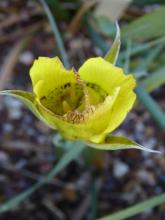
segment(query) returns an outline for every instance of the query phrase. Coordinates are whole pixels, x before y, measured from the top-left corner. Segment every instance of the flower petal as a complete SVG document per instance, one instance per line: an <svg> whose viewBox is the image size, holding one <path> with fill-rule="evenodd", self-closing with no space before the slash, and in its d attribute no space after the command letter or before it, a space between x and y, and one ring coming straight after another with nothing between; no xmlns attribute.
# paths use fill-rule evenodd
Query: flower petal
<svg viewBox="0 0 165 220"><path fill-rule="evenodd" d="M109 117L109 124L107 128L104 132L105 133L109 133L111 132L119 126L125 118L133 106L134 103L136 99L136 94L131 90L134 85L134 81L132 77L130 77L123 85L120 90L118 97L115 102L113 106L113 111L112 109L111 114Z"/></svg>
<svg viewBox="0 0 165 220"><path fill-rule="evenodd" d="M92 83L98 86L109 94L111 95L116 87L121 87L124 81L126 81L129 77L129 75L127 76L123 74L123 70L120 68L114 66L110 63L104 60L103 58L99 57L97 58L91 58L86 61L80 68L79 71L78 71L81 78L83 80L89 83Z"/></svg>
<svg viewBox="0 0 165 220"><path fill-rule="evenodd" d="M60 87L68 83L76 83L76 76L73 71L74 70L66 70L61 62L58 57L51 58L43 57L39 57L39 59L35 60L33 65L30 70L30 75L32 82L34 93L40 98L46 96L55 89Z"/></svg>
<svg viewBox="0 0 165 220"><path fill-rule="evenodd" d="M133 105L136 98L136 96L133 90L136 84L136 82L133 76L131 75L124 75L123 71L121 68L115 67L110 63L99 57L100 58L92 58L86 61L79 70L79 73L82 79L87 82L95 84L99 86L109 94L113 94L112 93L116 87L120 87L120 91L118 96L113 106L113 110L112 110L108 120L109 120L109 124L104 133L108 133L112 131L121 124L121 123L125 118L128 112L129 112Z"/></svg>

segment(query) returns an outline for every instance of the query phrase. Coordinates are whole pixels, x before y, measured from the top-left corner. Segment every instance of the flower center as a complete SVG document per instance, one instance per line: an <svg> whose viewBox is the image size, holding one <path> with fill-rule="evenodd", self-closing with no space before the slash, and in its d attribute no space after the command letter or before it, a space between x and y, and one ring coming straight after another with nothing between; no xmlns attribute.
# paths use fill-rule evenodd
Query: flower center
<svg viewBox="0 0 165 220"><path fill-rule="evenodd" d="M107 94L98 86L93 84L88 84L90 83L82 85L81 83L70 84L72 83L68 83L56 89L55 89L46 96L42 97L40 100L43 105L57 115L61 116L65 116L64 117L65 120L75 122L79 122L83 121L85 116L94 111L95 106L98 104L103 102Z"/></svg>

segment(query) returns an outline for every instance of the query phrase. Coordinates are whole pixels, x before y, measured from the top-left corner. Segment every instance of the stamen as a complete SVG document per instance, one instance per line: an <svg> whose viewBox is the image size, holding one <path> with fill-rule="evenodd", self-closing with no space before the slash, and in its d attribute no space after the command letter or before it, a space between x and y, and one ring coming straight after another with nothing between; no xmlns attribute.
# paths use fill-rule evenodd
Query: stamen
<svg viewBox="0 0 165 220"><path fill-rule="evenodd" d="M85 102L85 108L88 108L90 105L89 93L86 86L85 82L81 79L79 74L77 73L76 77L77 75L77 80L80 85L82 86L84 94Z"/></svg>
<svg viewBox="0 0 165 220"><path fill-rule="evenodd" d="M71 110L71 108L69 104L65 99L62 103L62 105L64 113L66 113Z"/></svg>
<svg viewBox="0 0 165 220"><path fill-rule="evenodd" d="M64 115L64 119L67 121L74 123L80 123L84 121L85 120L84 115L84 114L77 111L70 111L68 112Z"/></svg>
<svg viewBox="0 0 165 220"><path fill-rule="evenodd" d="M70 101L73 103L75 101L76 97L76 93L75 88L71 88L69 92L70 92Z"/></svg>

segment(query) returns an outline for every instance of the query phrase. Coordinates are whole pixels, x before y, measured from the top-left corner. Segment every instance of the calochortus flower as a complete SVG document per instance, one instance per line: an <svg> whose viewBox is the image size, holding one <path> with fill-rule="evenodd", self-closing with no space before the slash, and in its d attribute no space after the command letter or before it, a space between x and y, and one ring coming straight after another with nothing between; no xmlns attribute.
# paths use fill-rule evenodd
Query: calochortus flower
<svg viewBox="0 0 165 220"><path fill-rule="evenodd" d="M53 129L57 129L62 136L66 139L83 141L90 146L101 149L113 149L133 148L144 149L143 147L132 141L124 137L108 135L117 128L123 121L135 102L136 96L133 90L136 85L136 81L132 75L125 75L122 69L100 57L92 58L88 59L77 71L73 68L66 70L62 63L58 57L51 58L45 57L39 57L33 64L30 70L30 75L32 82L33 92L28 92L16 90L1 91L0 94L9 95L13 96L22 100L35 115ZM108 55L108 60L112 60L115 61L118 50L117 44L113 44L111 51Z"/></svg>
<svg viewBox="0 0 165 220"><path fill-rule="evenodd" d="M100 143L105 137L109 133L119 126L126 116L128 112L132 107L135 100L136 96L133 90L136 84L132 75L124 75L123 70L120 68L114 66L100 57L88 59L77 71L73 68L69 70L65 69L58 57L53 58L41 57L35 61L30 71L30 75L32 82L33 88L34 104L36 109L52 128L58 129L58 130L64 138L72 140L87 140L96 143Z"/></svg>
<svg viewBox="0 0 165 220"><path fill-rule="evenodd" d="M135 102L136 96L133 90L135 88L136 82L132 75L124 75L123 69L117 67L100 57L88 59L77 71L73 68L68 70L64 68L63 64L58 57L51 58L45 57L40 57L34 61L32 68L30 70L30 75L32 82L33 92L28 92L17 90L0 91L2 92L0 94L9 95L16 97L23 101L35 115L53 129L57 129L64 138L70 140L79 140L84 141L90 146L102 149L139 148L143 148L139 145L123 137L110 136L109 134L119 126L125 118Z"/></svg>

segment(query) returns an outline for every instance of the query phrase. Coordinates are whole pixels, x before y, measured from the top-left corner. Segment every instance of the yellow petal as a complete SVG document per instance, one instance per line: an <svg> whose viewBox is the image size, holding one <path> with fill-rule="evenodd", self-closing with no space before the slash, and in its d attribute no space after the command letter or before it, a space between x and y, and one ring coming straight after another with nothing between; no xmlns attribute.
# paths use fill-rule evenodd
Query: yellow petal
<svg viewBox="0 0 165 220"><path fill-rule="evenodd" d="M120 87L120 91L118 96L113 106L113 110L112 110L108 120L109 120L109 124L106 129L104 133L107 133L112 131L118 126L119 126L126 116L132 107L136 98L136 96L133 90L136 84L135 80L132 75L124 75L123 70L120 68L114 66L100 57L98 58L92 58L86 61L79 70L79 73L82 79L87 82L98 85L99 86L109 94L111 95L116 87Z"/></svg>
<svg viewBox="0 0 165 220"><path fill-rule="evenodd" d="M76 77L73 71L74 70L66 70L63 66L61 62L58 57L52 58L43 57L39 57L39 59L35 60L33 65L30 70L30 75L32 82L34 93L40 98L46 96L55 89L60 87L68 83L76 83Z"/></svg>
<svg viewBox="0 0 165 220"><path fill-rule="evenodd" d="M130 76L128 80L124 83L113 106L113 111L112 109L111 114L109 118L109 124L107 128L104 132L104 133L108 133L111 132L119 126L125 118L133 106L134 103L136 99L136 95L132 90L134 87L135 82L133 78L133 77Z"/></svg>
<svg viewBox="0 0 165 220"><path fill-rule="evenodd" d="M112 94L115 88L117 87L121 87L122 83L129 77L123 74L123 70L120 68L114 66L110 63L104 60L103 58L99 57L97 58L91 58L86 61L80 68L78 72L82 80L87 81L85 82L91 83L97 85L102 89L108 93L108 94Z"/></svg>
<svg viewBox="0 0 165 220"><path fill-rule="evenodd" d="M104 140L106 136L106 134L102 133L98 135L95 135L89 138L89 142L90 141L93 143L97 143L98 144L104 141Z"/></svg>

